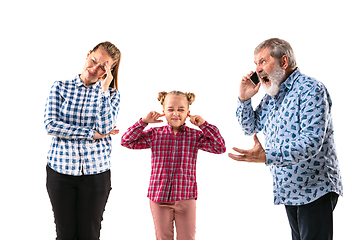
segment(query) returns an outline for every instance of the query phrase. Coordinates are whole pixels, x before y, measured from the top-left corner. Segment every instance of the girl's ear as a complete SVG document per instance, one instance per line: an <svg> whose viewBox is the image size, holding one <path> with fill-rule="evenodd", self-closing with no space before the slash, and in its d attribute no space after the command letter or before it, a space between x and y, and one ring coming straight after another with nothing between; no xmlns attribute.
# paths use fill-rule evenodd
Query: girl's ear
<svg viewBox="0 0 362 240"><path fill-rule="evenodd" d="M190 117L190 110L188 110L187 116Z"/></svg>
<svg viewBox="0 0 362 240"><path fill-rule="evenodd" d="M163 114L165 114L165 110L164 109L162 110Z"/></svg>

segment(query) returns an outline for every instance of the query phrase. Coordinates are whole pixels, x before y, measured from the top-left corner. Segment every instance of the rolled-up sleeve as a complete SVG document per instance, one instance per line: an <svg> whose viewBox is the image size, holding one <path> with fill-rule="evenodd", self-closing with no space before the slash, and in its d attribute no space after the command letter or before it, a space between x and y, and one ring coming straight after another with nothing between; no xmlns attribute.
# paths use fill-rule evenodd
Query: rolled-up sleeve
<svg viewBox="0 0 362 240"><path fill-rule="evenodd" d="M99 109L97 112L96 126L96 130L101 134L106 134L113 130L115 126L119 109L120 100L120 96L119 91L115 89L111 89L110 91L102 92L99 97Z"/></svg>

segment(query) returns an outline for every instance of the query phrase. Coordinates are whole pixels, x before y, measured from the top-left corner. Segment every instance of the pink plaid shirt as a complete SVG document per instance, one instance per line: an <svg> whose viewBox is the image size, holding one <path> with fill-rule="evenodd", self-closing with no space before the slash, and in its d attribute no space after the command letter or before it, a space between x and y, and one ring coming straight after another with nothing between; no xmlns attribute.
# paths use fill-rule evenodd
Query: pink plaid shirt
<svg viewBox="0 0 362 240"><path fill-rule="evenodd" d="M220 154L226 152L225 142L217 127L206 122L200 126L201 131L183 125L175 136L170 125L152 128L144 131L147 124L140 120L130 127L122 137L121 145L131 149L144 149L151 148L152 154L151 158L152 162L152 167L149 187L147 197L156 202L170 202L184 200L193 198L197 198L196 165L197 154L199 149L213 153Z"/></svg>

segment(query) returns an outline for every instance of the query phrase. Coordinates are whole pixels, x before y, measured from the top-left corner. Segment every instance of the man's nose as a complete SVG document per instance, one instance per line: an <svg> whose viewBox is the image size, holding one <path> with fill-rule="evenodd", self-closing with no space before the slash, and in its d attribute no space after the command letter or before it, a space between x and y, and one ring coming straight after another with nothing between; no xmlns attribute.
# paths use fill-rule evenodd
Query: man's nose
<svg viewBox="0 0 362 240"><path fill-rule="evenodd" d="M256 68L256 72L259 73L263 72L263 68L259 65L257 65Z"/></svg>

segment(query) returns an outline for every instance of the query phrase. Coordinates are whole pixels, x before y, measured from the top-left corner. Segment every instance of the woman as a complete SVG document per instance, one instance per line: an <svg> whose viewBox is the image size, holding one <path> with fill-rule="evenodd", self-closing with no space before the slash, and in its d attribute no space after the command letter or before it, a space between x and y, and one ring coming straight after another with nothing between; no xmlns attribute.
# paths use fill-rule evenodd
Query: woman
<svg viewBox="0 0 362 240"><path fill-rule="evenodd" d="M99 44L87 54L87 60L80 75L69 81L56 81L52 87L46 102L44 120L47 133L53 136L47 162L47 189L53 209L56 227L57 239L84 239L88 240L99 239L102 217L111 188L110 173L111 135L118 134L119 131L115 129L116 118L118 114L120 98L117 88L117 77L121 54L118 48L110 42L104 42Z"/></svg>

